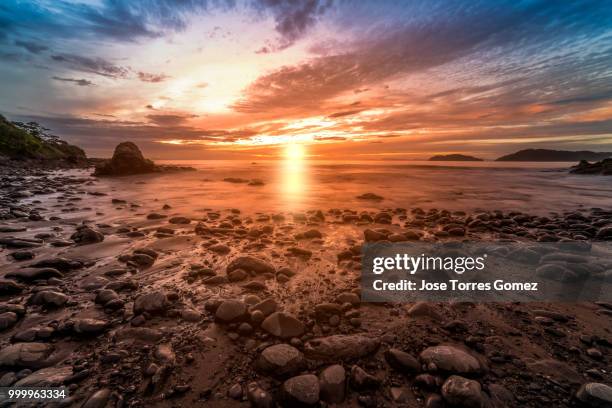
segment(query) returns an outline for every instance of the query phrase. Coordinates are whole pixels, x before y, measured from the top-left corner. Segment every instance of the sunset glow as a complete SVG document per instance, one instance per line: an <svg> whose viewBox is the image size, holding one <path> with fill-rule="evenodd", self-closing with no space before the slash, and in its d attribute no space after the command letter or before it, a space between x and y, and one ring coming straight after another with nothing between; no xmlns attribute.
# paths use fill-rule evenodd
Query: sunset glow
<svg viewBox="0 0 612 408"><path fill-rule="evenodd" d="M108 155L113 144L125 140L135 140L149 155L160 158L213 158L274 156L276 147L292 143L309 144L309 158L384 157L393 152L404 158L422 158L442 151L441 146L490 158L520 147L541 147L550 142L574 149L610 148L612 141L610 70L612 63L610 3L595 1L584 3L538 1L512 2L485 1L473 2L417 1L413 2L289 1L188 2L38 1L27 2L12 0L0 7L0 85L7 96L0 101L0 111L13 120L36 120L94 155Z"/></svg>

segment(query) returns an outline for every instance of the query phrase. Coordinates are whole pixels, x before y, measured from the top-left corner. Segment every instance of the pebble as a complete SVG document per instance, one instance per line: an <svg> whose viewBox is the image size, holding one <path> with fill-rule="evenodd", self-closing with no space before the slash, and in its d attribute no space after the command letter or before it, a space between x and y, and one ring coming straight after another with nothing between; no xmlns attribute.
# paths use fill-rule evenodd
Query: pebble
<svg viewBox="0 0 612 408"><path fill-rule="evenodd" d="M287 344L278 344L270 346L263 350L256 362L256 368L263 373L279 378L288 377L297 374L306 367L304 356L299 350L294 347Z"/></svg>
<svg viewBox="0 0 612 408"><path fill-rule="evenodd" d="M480 383L457 375L452 375L444 383L442 387L442 396L447 402L454 406L469 408L482 408L484 401Z"/></svg>
<svg viewBox="0 0 612 408"><path fill-rule="evenodd" d="M346 391L346 370L340 365L336 364L327 367L320 372L319 376L320 398L327 403L336 404L344 402Z"/></svg>
<svg viewBox="0 0 612 408"><path fill-rule="evenodd" d="M293 337L299 337L305 332L305 328L302 322L289 313L281 312L274 312L263 321L261 325L262 329L271 334L277 337L285 339Z"/></svg>
<svg viewBox="0 0 612 408"><path fill-rule="evenodd" d="M291 378L285 381L282 386L282 398L284 405L292 407L308 407L315 406L319 401L319 396L320 392L319 383L317 376L310 374L306 374Z"/></svg>

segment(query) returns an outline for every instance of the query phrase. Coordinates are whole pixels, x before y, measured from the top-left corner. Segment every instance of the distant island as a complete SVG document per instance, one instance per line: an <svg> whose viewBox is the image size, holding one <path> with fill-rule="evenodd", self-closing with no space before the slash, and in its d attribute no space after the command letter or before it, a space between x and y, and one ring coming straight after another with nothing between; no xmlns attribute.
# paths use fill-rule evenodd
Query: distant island
<svg viewBox="0 0 612 408"><path fill-rule="evenodd" d="M446 155L435 155L428 159L430 161L483 161L483 159L467 155L459 154L450 154Z"/></svg>
<svg viewBox="0 0 612 408"><path fill-rule="evenodd" d="M549 161L553 162L558 161L582 161L580 160L593 161L601 160L612 157L612 152L575 151L554 150L544 149L527 149L497 158L496 161L529 161L544 162Z"/></svg>

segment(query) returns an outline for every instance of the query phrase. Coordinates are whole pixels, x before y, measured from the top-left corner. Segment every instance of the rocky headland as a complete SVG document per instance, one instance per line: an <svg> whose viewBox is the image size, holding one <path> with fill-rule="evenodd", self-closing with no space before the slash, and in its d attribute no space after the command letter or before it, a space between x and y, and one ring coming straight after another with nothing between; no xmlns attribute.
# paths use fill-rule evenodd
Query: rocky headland
<svg viewBox="0 0 612 408"><path fill-rule="evenodd" d="M145 159L139 148L132 142L122 142L116 146L113 156L110 160L103 160L98 162L95 167L94 176L102 177L123 176L152 173L170 172L175 171L185 171L194 170L193 168L182 166L171 166L167 165L163 166L156 165L152 160Z"/></svg>

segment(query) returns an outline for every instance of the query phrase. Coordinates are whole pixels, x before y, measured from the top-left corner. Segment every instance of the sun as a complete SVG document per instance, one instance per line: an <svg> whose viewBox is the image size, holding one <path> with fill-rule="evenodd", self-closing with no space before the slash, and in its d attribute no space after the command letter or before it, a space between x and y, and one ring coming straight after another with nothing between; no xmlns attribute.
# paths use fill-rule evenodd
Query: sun
<svg viewBox="0 0 612 408"><path fill-rule="evenodd" d="M287 144L285 147L284 155L286 159L293 160L299 160L303 158L304 156L304 147L302 144L292 143L291 144Z"/></svg>

